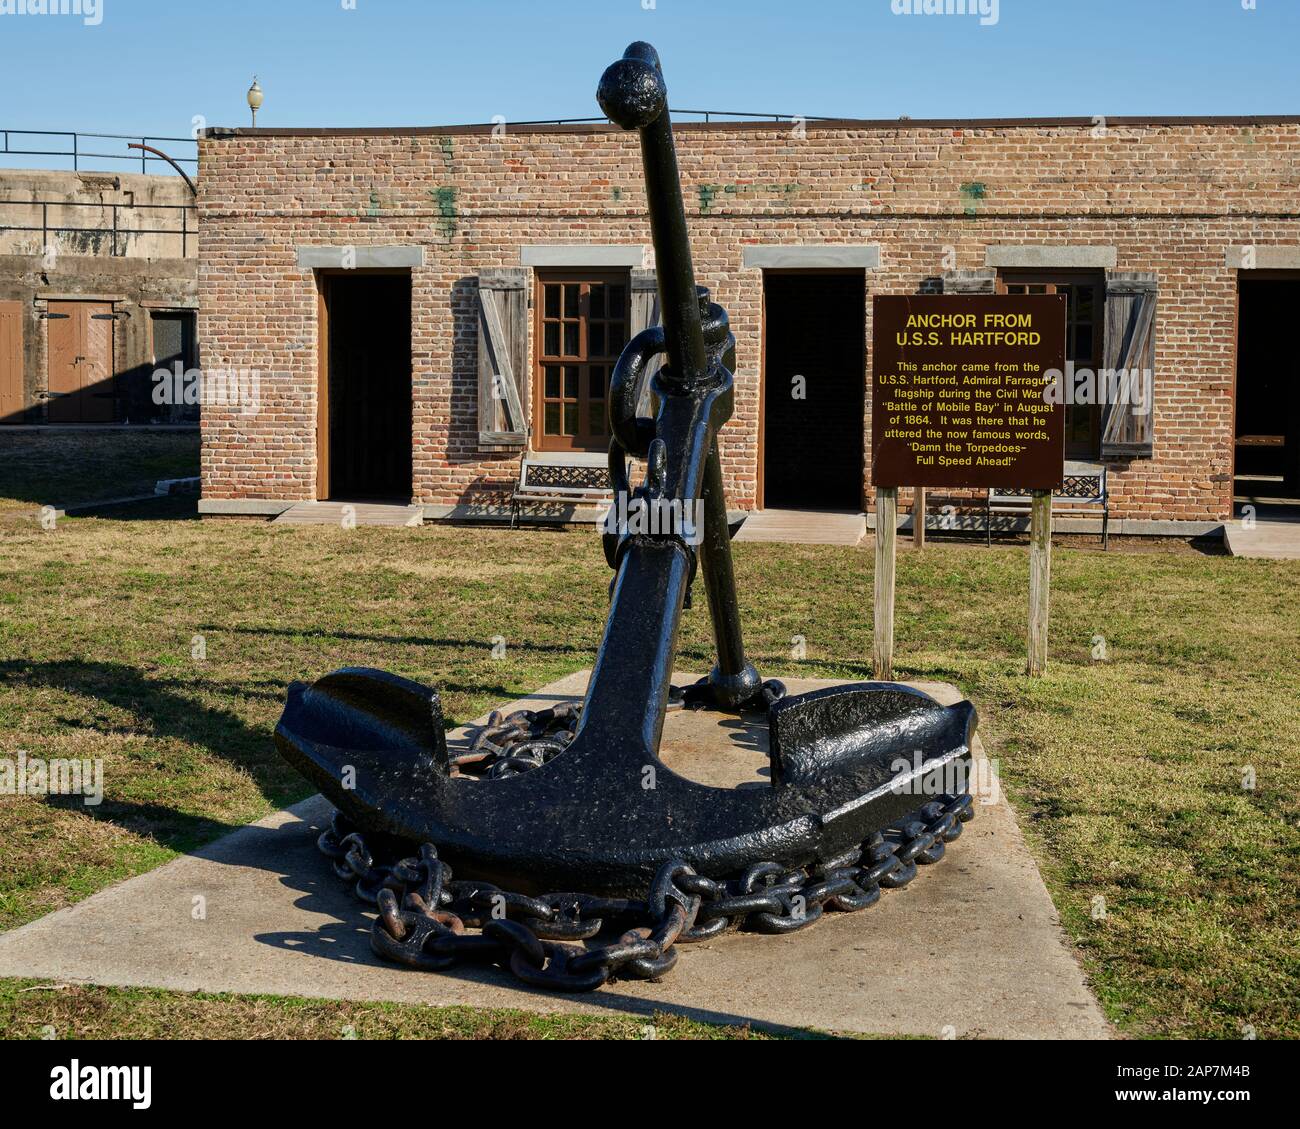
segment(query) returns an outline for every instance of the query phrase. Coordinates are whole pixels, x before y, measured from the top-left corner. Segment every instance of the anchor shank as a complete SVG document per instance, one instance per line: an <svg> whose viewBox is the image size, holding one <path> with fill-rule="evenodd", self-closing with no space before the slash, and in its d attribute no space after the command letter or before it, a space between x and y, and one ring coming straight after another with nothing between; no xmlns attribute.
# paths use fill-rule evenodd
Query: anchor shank
<svg viewBox="0 0 1300 1129"><path fill-rule="evenodd" d="M623 128L639 130L668 366L660 374L661 409L654 433L668 446L670 464L676 452L668 400L711 383L726 390L718 405L725 409L709 417L710 432L699 462L681 476L675 496L684 501L703 499L702 541L698 548L719 662L709 676L709 693L715 705L733 709L757 696L762 678L746 660L730 548L730 537L716 431L731 414L734 347L721 310L708 304L707 293L697 290L666 89L658 55L650 44L639 42L628 47L622 59L604 72L597 95L603 110ZM707 344L704 326L706 317L711 327Z"/></svg>

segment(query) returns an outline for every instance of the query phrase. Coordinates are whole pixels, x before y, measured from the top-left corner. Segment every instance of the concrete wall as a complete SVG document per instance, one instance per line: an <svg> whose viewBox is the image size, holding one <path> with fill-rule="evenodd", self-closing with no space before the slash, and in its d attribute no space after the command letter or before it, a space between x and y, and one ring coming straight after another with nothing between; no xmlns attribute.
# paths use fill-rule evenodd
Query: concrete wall
<svg viewBox="0 0 1300 1129"><path fill-rule="evenodd" d="M1090 123L809 123L803 133L784 125L686 125L676 132L698 276L728 310L738 342L737 411L720 440L730 505L751 508L756 494L762 327L762 271L744 260L754 246L880 245L879 267L867 269L867 343L872 294L933 290L946 270L985 270L1001 247L1041 247L1047 263L1059 265L1078 247L1089 248L1087 263L1159 276L1155 457L1113 463L1111 483L1116 518L1215 521L1230 515L1237 275L1228 246L1300 247L1300 125L1295 122L1113 122L1100 137ZM255 415L205 410L203 464L205 498L299 500L315 496L318 339L316 273L298 260L299 246L420 247L423 264L413 268L414 500L427 504L459 504L499 496L517 471L515 456L479 450L476 396L476 277L488 269L518 265L531 244L574 244L575 263L592 245L650 245L637 139L607 127L429 131L224 131L201 141L201 335L209 364L262 371L261 410ZM870 467L863 466L864 494L870 499ZM869 429L869 389L862 427Z"/></svg>
<svg viewBox="0 0 1300 1129"><path fill-rule="evenodd" d="M193 406L159 406L152 403L154 360L150 312L155 309L198 309L196 211L188 211L184 223L189 235L182 241L182 213L195 204L191 192L180 177L12 170L0 170L0 300L17 300L23 304L24 410L18 417L8 416L2 423L44 423L47 419L48 361L48 323L44 317L51 299L90 299L111 302L118 318L114 323L115 420L174 422L198 417ZM19 231L19 227L41 227L43 210L47 231ZM113 216L116 205L118 235L114 254ZM162 229L176 234L145 234L145 229ZM56 231L60 227L90 228L83 232Z"/></svg>

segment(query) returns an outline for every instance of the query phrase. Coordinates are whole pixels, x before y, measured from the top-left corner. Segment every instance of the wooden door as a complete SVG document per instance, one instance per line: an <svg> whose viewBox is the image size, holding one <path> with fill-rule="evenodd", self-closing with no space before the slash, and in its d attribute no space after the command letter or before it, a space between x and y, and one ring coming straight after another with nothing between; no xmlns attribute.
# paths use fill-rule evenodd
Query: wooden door
<svg viewBox="0 0 1300 1129"><path fill-rule="evenodd" d="M0 423L22 423L24 406L23 305L20 301L1 301L0 306Z"/></svg>
<svg viewBox="0 0 1300 1129"><path fill-rule="evenodd" d="M112 422L115 414L115 395L113 373L113 333L114 317L111 303L84 301L50 301L48 315L48 363L49 419L50 423L85 423Z"/></svg>

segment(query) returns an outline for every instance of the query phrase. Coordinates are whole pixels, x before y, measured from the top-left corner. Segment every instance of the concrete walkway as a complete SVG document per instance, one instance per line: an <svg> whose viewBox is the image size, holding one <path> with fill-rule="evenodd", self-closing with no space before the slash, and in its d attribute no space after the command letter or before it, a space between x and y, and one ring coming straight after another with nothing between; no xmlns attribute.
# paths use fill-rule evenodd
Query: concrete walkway
<svg viewBox="0 0 1300 1129"><path fill-rule="evenodd" d="M902 891L886 891L878 905L854 915L833 914L801 934L779 937L740 933L684 948L676 970L661 983L620 982L587 996L565 997L533 992L497 969L467 969L445 974L422 973L381 963L369 952L369 918L314 847L330 809L319 796L225 837L211 846L0 937L0 976L205 991L254 993L603 1014L672 1012L710 1021L933 1037L1106 1038L1110 1031L1062 937L1051 902L1006 802L979 803L977 816L943 859ZM675 770L721 787L765 779L766 728L758 723L679 711L665 721L664 761ZM585 672L551 685L521 704L536 706L581 694ZM919 686L947 703L959 699L953 687L923 683ZM794 693L835 683L790 679Z"/></svg>
<svg viewBox="0 0 1300 1129"><path fill-rule="evenodd" d="M348 520L359 526L413 527L423 525L423 507L418 505L385 504L356 502L307 501L298 503L280 513L274 520L273 524L306 525L326 525L341 526Z"/></svg>
<svg viewBox="0 0 1300 1129"><path fill-rule="evenodd" d="M766 509L749 515L734 539L740 542L772 542L792 544L827 544L853 547L861 542L867 531L866 515L860 512Z"/></svg>
<svg viewBox="0 0 1300 1129"><path fill-rule="evenodd" d="M1225 544L1233 556L1248 558L1284 560L1300 560L1300 520L1257 520L1250 529L1245 529L1238 519L1225 524Z"/></svg>

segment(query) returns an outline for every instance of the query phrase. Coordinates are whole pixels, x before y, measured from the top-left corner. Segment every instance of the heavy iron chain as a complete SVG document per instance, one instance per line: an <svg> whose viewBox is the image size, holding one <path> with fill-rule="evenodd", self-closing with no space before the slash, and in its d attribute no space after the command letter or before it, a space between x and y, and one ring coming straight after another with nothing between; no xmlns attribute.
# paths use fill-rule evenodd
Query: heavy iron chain
<svg viewBox="0 0 1300 1129"><path fill-rule="evenodd" d="M828 908L853 913L875 904L884 889L899 889L915 879L919 866L937 863L974 814L971 795L937 797L903 820L836 857L808 867L789 869L776 862L759 862L728 881L709 879L680 859L662 865L643 900L570 893L524 896L485 882L456 880L431 843L421 845L418 856L379 862L364 837L339 812L317 843L340 877L352 883L357 897L379 908L371 933L372 950L384 959L426 971L444 971L460 963L497 963L531 986L556 991L591 992L613 978L659 979L676 965L679 945L699 942L741 928L772 934L793 933L817 922ZM494 713L465 753L451 758L453 770L496 778L525 772L551 759L571 742L581 706L573 703L546 710ZM616 933L618 939L588 948L573 944Z"/></svg>

